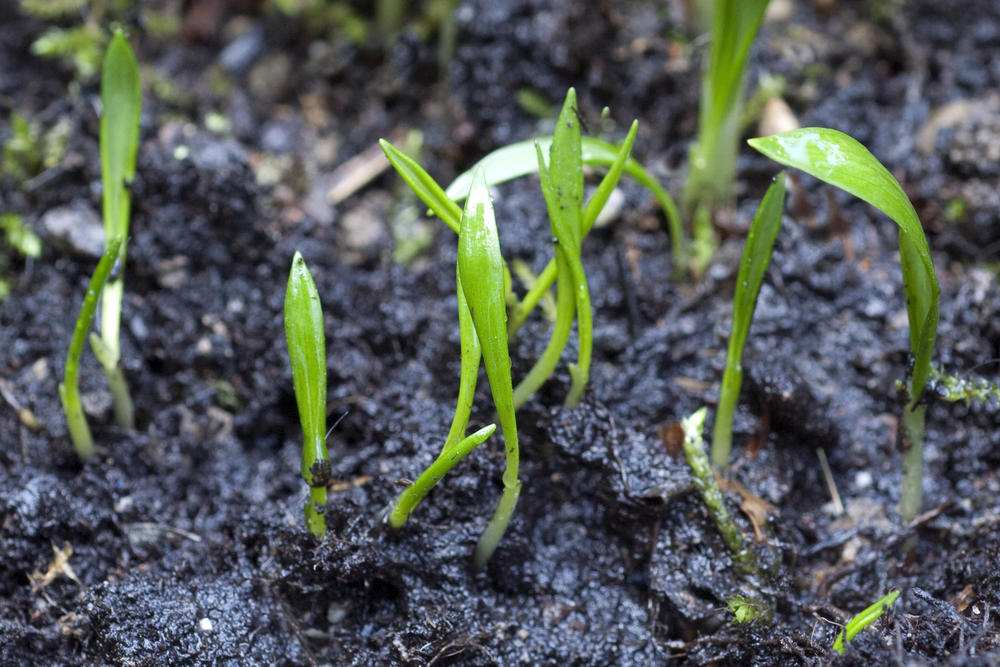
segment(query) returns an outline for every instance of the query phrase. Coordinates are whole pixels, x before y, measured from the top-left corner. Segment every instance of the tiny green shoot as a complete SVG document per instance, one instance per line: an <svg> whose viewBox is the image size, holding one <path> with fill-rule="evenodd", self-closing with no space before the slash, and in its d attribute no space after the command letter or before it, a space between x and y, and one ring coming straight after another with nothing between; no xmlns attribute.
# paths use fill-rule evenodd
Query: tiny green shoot
<svg viewBox="0 0 1000 667"><path fill-rule="evenodd" d="M459 392L454 415L445 443L438 457L396 500L387 510L385 515L389 526L400 529L415 508L438 482L469 453L488 438L495 430L495 424L491 424L466 437L466 431L473 403L482 351L462 285L458 268L456 265L456 286L458 305L461 355L461 366Z"/></svg>
<svg viewBox="0 0 1000 667"><path fill-rule="evenodd" d="M59 386L59 393L72 441L78 456L82 461L86 461L94 455L93 439L82 408L79 393L79 365L85 339L96 310L99 295L116 262L123 239L119 237L111 239L90 280L68 349L63 381Z"/></svg>
<svg viewBox="0 0 1000 667"><path fill-rule="evenodd" d="M293 377L294 390L303 434L301 465L301 475L310 488L310 497L305 506L305 519L307 527L318 538L324 538L327 528L323 513L327 499L327 485L330 479L331 465L326 445L326 362L322 307L316 287L305 261L297 251L293 258L286 291L284 310L286 340Z"/></svg>
<svg viewBox="0 0 1000 667"><path fill-rule="evenodd" d="M710 209L717 205L727 206L731 202L742 111L746 64L750 47L757 33L769 0L715 0L712 13L709 57L703 80L699 111L698 138L691 146L688 176L682 198L685 210L695 223L695 238L712 238Z"/></svg>
<svg viewBox="0 0 1000 667"><path fill-rule="evenodd" d="M715 476L715 472L706 455L703 437L703 429L708 409L703 407L680 421L684 437L683 443L685 455L693 474L693 481L712 517L722 538L734 561L742 570L751 571L757 567L753 553L745 544L742 536L727 508L724 497Z"/></svg>
<svg viewBox="0 0 1000 667"><path fill-rule="evenodd" d="M483 170L474 176L461 220L458 250L458 274L480 344L491 392L503 432L506 454L506 463L503 478L503 492L494 515L480 539L475 552L474 564L481 568L492 555L505 531L520 494L521 483L518 477L519 451L506 323L506 278L493 207Z"/></svg>
<svg viewBox="0 0 1000 667"><path fill-rule="evenodd" d="M995 411L1000 407L1000 383L994 382L980 376L946 374L936 367L932 366L927 389L934 396L940 400L948 402L963 402L967 407L973 404L984 405L988 409Z"/></svg>
<svg viewBox="0 0 1000 667"><path fill-rule="evenodd" d="M468 170L459 175L446 189L446 196L459 202L468 191L473 172L481 166L486 172L488 185L494 185L535 173L538 168L535 145L539 145L544 153L551 151L552 135L513 143L495 150L478 161ZM617 168L630 176L652 193L664 212L672 245L672 252L676 271L682 271L686 261L686 248L683 235L683 229L678 208L669 194L643 165L634 158L627 155L624 164ZM592 137L581 137L581 161L588 166L604 166L614 168L622 148ZM585 235L589 233L607 198L593 209L589 203L584 218ZM557 277L554 259L541 274L538 285L544 285L543 292L551 286ZM530 308L522 307L520 311L513 313L508 329L510 334L516 332L530 312ZM624 143L634 143L634 134L637 130L637 121L633 121Z"/></svg>
<svg viewBox="0 0 1000 667"><path fill-rule="evenodd" d="M108 241L118 237L126 240L120 245L116 275L103 285L100 336L90 336L91 345L107 376L112 393L116 423L122 428L134 428L134 415L130 394L120 366L120 325L131 198L129 188L135 173L141 100L141 89L136 59L122 31L118 29L110 42L103 62L101 86L102 109L100 127L100 146L103 190L103 211L105 236Z"/></svg>
<svg viewBox="0 0 1000 667"><path fill-rule="evenodd" d="M736 594L727 599L727 605L732 614L734 622L740 625L748 624L760 620L765 620L769 619L771 615L771 611L766 602L759 597L740 594Z"/></svg>
<svg viewBox="0 0 1000 667"><path fill-rule="evenodd" d="M903 477L899 508L902 519L908 523L918 515L922 502L923 449L926 406L920 399L931 374L931 358L937 333L939 314L939 288L928 244L917 215L910 201L892 174L859 142L846 134L827 128L803 128L789 132L748 140L751 146L778 163L799 169L825 182L840 188L881 210L899 226L900 258L909 325L910 350L913 361L902 422Z"/></svg>
<svg viewBox="0 0 1000 667"><path fill-rule="evenodd" d="M583 180L579 121L577 117L575 89L570 88L559 116L550 149L550 164L546 166L541 147L536 143L536 158L541 185L548 210L554 245L558 291L556 321L549 343L534 366L514 390L514 405L519 408L550 376L566 345L575 315L578 329L578 362L570 366L571 386L566 399L567 407L577 403L587 382L592 345L592 318L588 288L580 257L583 235L582 220Z"/></svg>
<svg viewBox="0 0 1000 667"><path fill-rule="evenodd" d="M733 419L742 384L742 357L764 273L769 263L774 240L780 228L785 191L785 175L782 171L774 180L764 196L752 223L746 240L738 273L734 297L732 323L727 357L713 433L711 452L713 465L721 469L728 464L731 448Z"/></svg>
<svg viewBox="0 0 1000 667"><path fill-rule="evenodd" d="M893 591L888 594L852 618L838 635L832 647L838 654L844 654L846 650L844 644L848 642L862 630L881 617L885 610L895 602L900 595L900 591Z"/></svg>

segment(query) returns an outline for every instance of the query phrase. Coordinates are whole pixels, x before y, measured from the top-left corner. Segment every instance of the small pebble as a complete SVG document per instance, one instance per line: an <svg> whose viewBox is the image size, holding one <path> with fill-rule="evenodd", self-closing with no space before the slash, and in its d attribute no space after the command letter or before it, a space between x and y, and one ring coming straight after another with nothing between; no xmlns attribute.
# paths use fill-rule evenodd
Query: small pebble
<svg viewBox="0 0 1000 667"><path fill-rule="evenodd" d="M95 259L102 256L104 248L104 232L103 223L98 213L85 202L78 201L69 205L57 207L49 210L42 216L40 223L42 234L46 240L59 249L76 255Z"/></svg>

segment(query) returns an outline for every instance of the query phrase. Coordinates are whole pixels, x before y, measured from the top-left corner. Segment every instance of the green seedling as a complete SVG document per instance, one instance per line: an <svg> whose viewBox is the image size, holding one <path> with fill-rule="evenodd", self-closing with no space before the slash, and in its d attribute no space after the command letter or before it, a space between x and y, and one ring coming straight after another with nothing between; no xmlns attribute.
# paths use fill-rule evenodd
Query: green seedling
<svg viewBox="0 0 1000 667"><path fill-rule="evenodd" d="M742 570L751 571L757 567L753 553L746 545L740 532L727 509L724 497L717 481L714 470L707 457L702 433L708 408L703 407L681 421L682 430L684 435L684 453L693 474L693 483L700 493L734 561Z"/></svg>
<svg viewBox="0 0 1000 667"><path fill-rule="evenodd" d="M83 411L79 395L79 365L85 339L95 313L100 292L107 281L116 262L120 248L125 242L119 237L110 240L91 278L74 330L68 350L63 382L59 386L59 393L72 441L79 458L83 461L90 459L94 453L93 439Z"/></svg>
<svg viewBox="0 0 1000 667"><path fill-rule="evenodd" d="M750 47L757 33L769 0L715 0L711 20L711 39L709 57L703 80L699 111L698 137L690 148L689 169L682 199L686 213L693 221L696 250L696 271L703 269L717 244L711 221L711 208L718 206L729 206L731 202L742 113L746 64Z"/></svg>
<svg viewBox="0 0 1000 667"><path fill-rule="evenodd" d="M582 240L590 230L622 175L630 170L652 180L629 155L637 130L637 123L633 123L624 143L616 149L600 142L585 142L580 134L574 89L569 89L553 138L530 143L524 142L506 147L487 156L476 169L485 171L488 186L538 170L549 211L557 256L545 267L520 303L508 293L509 318L507 336L512 336L558 277L559 285L555 326L549 343L539 360L514 391L515 407L520 407L551 375L566 345L575 318L578 324L578 359L570 368L572 379L566 405L574 405L582 395L588 379L592 336L591 313L585 275L579 257ZM419 197L452 229L457 231L460 210L454 201L464 198L456 190L472 185L470 177L463 174L445 191L413 160L383 139L381 145L391 163ZM586 207L582 207L583 167L589 159L610 167ZM525 158L530 144L532 152L533 167L529 167ZM546 165L543 155L547 148L551 164ZM675 210L671 201L667 208Z"/></svg>
<svg viewBox="0 0 1000 667"><path fill-rule="evenodd" d="M899 226L900 258L909 325L910 350L913 360L902 421L903 478L899 510L904 522L911 522L920 511L922 500L923 451L926 405L920 400L931 373L931 360L939 319L939 288L928 244L917 215L910 201L892 174L861 144L846 134L828 128L803 128L798 130L749 140L751 146L780 164L799 169L825 182L840 188L881 210Z"/></svg>
<svg viewBox="0 0 1000 667"><path fill-rule="evenodd" d="M31 44L31 53L44 58L62 58L72 63L78 80L84 81L92 78L97 71L100 64L101 46L107 37L95 23L89 21L78 26L67 28L51 27Z"/></svg>
<svg viewBox="0 0 1000 667"><path fill-rule="evenodd" d="M460 461L494 432L497 426L491 424L465 436L474 397L480 360L484 362L495 407L503 430L506 452L506 465L503 477L503 493L493 517L480 539L474 557L475 567L483 567L495 550L506 529L519 497L521 483L518 479L519 451L506 328L506 295L509 290L509 280L500 250L494 212L481 171L472 183L465 207L458 216L459 246L456 279L461 348L461 371L459 391L454 417L445 443L438 457L396 500L385 512L386 522L395 529L401 527L415 508L433 487ZM416 163L383 141L383 147L397 168L421 199L450 226L457 207Z"/></svg>
<svg viewBox="0 0 1000 667"><path fill-rule="evenodd" d="M581 137L581 160L585 166L603 166L619 170L630 176L652 193L664 212L671 241L675 270L682 271L686 261L686 248L681 220L676 204L669 194L649 172L634 158L626 155L623 166L616 168L622 148L591 137ZM545 152L550 152L553 137L547 136L506 145L490 153L456 178L445 190L449 198L459 201L467 194L474 170L481 167L486 171L488 185L494 185L535 173L538 169L535 144ZM603 200L592 198L584 212L583 224L587 235L592 227L612 190L612 185ZM529 313L529 294L525 297L521 309L511 314L509 333L517 332ZM556 267L553 259L539 277L538 288L543 294L556 280ZM634 134L637 130L637 121L633 121L623 145L634 142ZM620 174L612 182L617 183Z"/></svg>
<svg viewBox="0 0 1000 667"><path fill-rule="evenodd" d="M286 290L284 313L286 339L293 379L294 389L303 435L301 475L310 488L310 497L305 506L305 519L307 527L318 538L322 539L327 533L324 511L327 499L327 485L330 479L331 464L326 445L326 361L322 306L317 290L306 263L300 253L296 252L293 259Z"/></svg>
<svg viewBox="0 0 1000 667"><path fill-rule="evenodd" d="M888 594L852 618L838 635L833 645L833 650L842 655L845 651L845 643L850 641L856 635L880 617L885 611L890 606L898 599L900 591L893 591Z"/></svg>
<svg viewBox="0 0 1000 667"><path fill-rule="evenodd" d="M549 343L534 366L514 390L514 406L519 408L551 375L567 343L575 314L578 332L578 362L570 366L571 386L566 399L566 406L574 406L581 397L588 378L592 344L592 319L589 292L580 256L583 234L583 178L579 121L577 117L575 90L570 88L558 119L549 154L550 165L546 166L541 147L536 143L536 158L541 185L548 210L553 238L557 279L557 311L555 325Z"/></svg>
<svg viewBox="0 0 1000 667"><path fill-rule="evenodd" d="M482 352L472 316L462 286L460 273L456 265L456 285L460 332L461 364L459 393L455 411L446 441L438 457L397 499L386 513L387 523L394 528L400 528L415 508L438 482L460 461L495 431L495 424L491 424L466 437L465 435L472 407Z"/></svg>
<svg viewBox="0 0 1000 667"><path fill-rule="evenodd" d="M759 597L736 594L727 599L727 607L733 615L734 622L740 625L752 623L759 620L769 620L771 616L771 610L765 601Z"/></svg>
<svg viewBox="0 0 1000 667"><path fill-rule="evenodd" d="M782 171L775 179L763 198L753 221L745 243L734 294L733 315L728 351L713 434L711 451L713 464L720 469L728 464L731 449L733 417L742 385L742 356L764 274L770 260L773 244L780 227L785 191L785 177Z"/></svg>
<svg viewBox="0 0 1000 667"><path fill-rule="evenodd" d="M103 214L106 239L128 238L131 197L129 187L134 177L138 142L138 127L141 103L141 90L136 59L123 33L119 30L114 35L105 55L102 72L101 90L102 110L100 128L100 144L103 191ZM127 429L134 428L134 415L131 397L120 365L120 326L126 256L126 243L122 242L119 251L116 274L103 285L100 336L91 335L91 345L108 378L113 400L116 424Z"/></svg>
<svg viewBox="0 0 1000 667"><path fill-rule="evenodd" d="M506 529L520 494L521 483L518 477L519 451L506 323L506 274L500 247L494 211L483 171L479 171L473 180L461 220L458 249L458 276L478 338L494 404L502 427L505 444L506 462L503 478L503 492L494 515L480 539L475 552L474 565L482 568L495 550Z"/></svg>
<svg viewBox="0 0 1000 667"><path fill-rule="evenodd" d="M0 238L4 239L0 246L0 302L9 296L11 289L11 285L6 274L10 266L12 257L19 256L29 259L36 259L41 255L42 244L40 239L23 221L22 217L18 214L9 212L0 214Z"/></svg>

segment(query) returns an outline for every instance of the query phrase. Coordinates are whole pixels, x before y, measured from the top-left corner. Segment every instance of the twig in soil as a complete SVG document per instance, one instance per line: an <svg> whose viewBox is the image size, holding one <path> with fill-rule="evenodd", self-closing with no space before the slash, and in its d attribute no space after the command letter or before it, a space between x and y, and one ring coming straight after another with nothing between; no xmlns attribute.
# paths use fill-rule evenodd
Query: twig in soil
<svg viewBox="0 0 1000 667"><path fill-rule="evenodd" d="M825 481L827 485L837 515L843 515L845 510L840 496L824 449L818 446L816 452L819 459Z"/></svg>
<svg viewBox="0 0 1000 667"><path fill-rule="evenodd" d="M315 667L318 663L315 653L311 650L299 624L297 619L283 597L275 592L269 581L263 579L263 582L272 597L277 600L283 611L284 615L292 630L311 667Z"/></svg>
<svg viewBox="0 0 1000 667"><path fill-rule="evenodd" d="M379 146L373 146L352 157L336 168L330 178L332 183L326 194L327 202L332 205L338 204L345 200L383 173L390 165Z"/></svg>
<svg viewBox="0 0 1000 667"><path fill-rule="evenodd" d="M472 641L473 637L466 637L449 642L436 652L434 656L427 662L427 667L432 667L441 660L457 656L463 653L468 649L472 648L477 649L483 653L490 660L495 664L500 664L496 657L484 646L478 642Z"/></svg>

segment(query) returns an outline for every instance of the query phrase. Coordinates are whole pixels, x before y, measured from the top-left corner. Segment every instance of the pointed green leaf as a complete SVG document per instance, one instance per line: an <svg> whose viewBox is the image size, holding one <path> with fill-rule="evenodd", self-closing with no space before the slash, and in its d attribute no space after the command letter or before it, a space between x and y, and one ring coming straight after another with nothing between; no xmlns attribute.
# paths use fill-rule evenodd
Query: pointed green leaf
<svg viewBox="0 0 1000 667"><path fill-rule="evenodd" d="M389 161L404 180L418 196L429 208L436 215L457 234L462 210L453 200L449 198L433 178L414 160L398 149L385 139L380 139L379 143ZM469 188L466 184L466 193Z"/></svg>
<svg viewBox="0 0 1000 667"><path fill-rule="evenodd" d="M817 178L844 190L881 210L900 227L899 241L904 286L909 320L911 351L915 359L910 399L913 403L919 398L929 376L931 355L937 331L939 287L926 238L913 206L895 178L862 144L844 133L826 128L804 128L788 132L749 140L751 146L779 163L800 169Z"/></svg>
<svg viewBox="0 0 1000 667"><path fill-rule="evenodd" d="M752 223L745 243L735 289L731 330L726 363L717 413L713 432L712 455L713 464L720 469L728 464L731 445L732 422L742 383L742 356L765 271L770 261L774 241L780 228L785 194L785 174L783 170L774 180L762 200Z"/></svg>
<svg viewBox="0 0 1000 667"><path fill-rule="evenodd" d="M296 399L304 437L301 466L301 474L309 486L324 486L328 480L329 458L325 442L326 432L326 362L322 307L318 293L306 263L300 253L295 252L287 285L284 309L285 331Z"/></svg>

